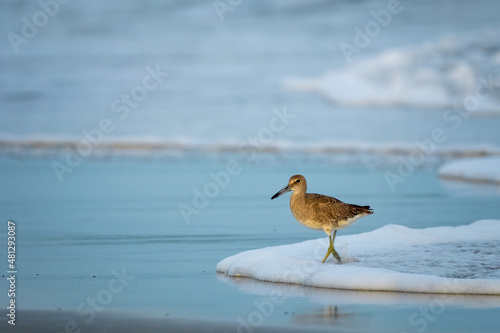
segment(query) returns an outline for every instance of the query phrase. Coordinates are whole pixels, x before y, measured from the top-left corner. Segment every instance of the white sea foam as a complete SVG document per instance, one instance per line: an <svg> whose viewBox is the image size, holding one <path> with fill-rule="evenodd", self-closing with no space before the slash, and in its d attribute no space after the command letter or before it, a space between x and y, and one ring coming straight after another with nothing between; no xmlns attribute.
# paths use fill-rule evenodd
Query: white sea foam
<svg viewBox="0 0 500 333"><path fill-rule="evenodd" d="M439 176L445 178L470 181L490 183L500 184L500 157L482 157L480 158L464 159L447 163L439 168Z"/></svg>
<svg viewBox="0 0 500 333"><path fill-rule="evenodd" d="M369 154L387 156L410 155L418 146L412 142L396 141L383 143L359 141L335 141L316 143L295 143L285 140L277 140L272 144L256 146L252 146L248 143L244 145L241 140L211 141L203 142L190 138L177 138L169 139L151 136L134 136L110 137L94 142L83 136L46 135L8 136L2 135L0 139L0 151L20 151L24 153L35 152L39 154L45 152L65 152L69 149L77 150L81 143L92 146L92 153L98 153L103 156L116 153L125 154L129 153L134 155L138 152L146 153L151 152L159 153L178 152L227 152L244 153L254 149L259 152L268 153L276 153L297 152L307 154L324 154L328 155L343 154ZM449 145L436 147L432 154L433 157L454 157L500 156L500 146L489 144L471 144L469 145Z"/></svg>
<svg viewBox="0 0 500 333"><path fill-rule="evenodd" d="M479 103L470 110L476 113L498 114L500 109L500 79L498 71L500 52L498 32L489 32L467 37L447 37L436 42L412 47L392 49L352 63L346 67L331 71L316 78L287 80L286 86L292 90L317 92L337 103L347 105L403 105L421 108L444 108L471 102L467 99L479 97ZM477 97L478 88L482 95Z"/></svg>
<svg viewBox="0 0 500 333"><path fill-rule="evenodd" d="M377 291L393 291L423 293L478 294L500 295L500 249L497 244L500 239L500 220L481 220L468 225L453 227L436 227L424 229L413 229L398 225L388 225L373 231L362 234L336 237L336 247L344 262L338 265L332 257L323 265L321 260L328 246L327 238L306 241L301 243L251 250L226 258L218 263L216 270L228 276L237 277L248 277L263 281L287 283L326 288Z"/></svg>

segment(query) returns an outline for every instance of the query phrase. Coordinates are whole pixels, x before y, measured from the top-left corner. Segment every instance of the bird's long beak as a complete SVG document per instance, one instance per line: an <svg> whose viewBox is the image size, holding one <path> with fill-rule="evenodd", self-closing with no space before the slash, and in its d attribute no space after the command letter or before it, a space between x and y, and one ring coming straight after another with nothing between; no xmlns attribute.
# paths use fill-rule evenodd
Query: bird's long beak
<svg viewBox="0 0 500 333"><path fill-rule="evenodd" d="M272 200L282 195L283 194L288 192L291 191L289 185L287 185L271 197L271 201Z"/></svg>

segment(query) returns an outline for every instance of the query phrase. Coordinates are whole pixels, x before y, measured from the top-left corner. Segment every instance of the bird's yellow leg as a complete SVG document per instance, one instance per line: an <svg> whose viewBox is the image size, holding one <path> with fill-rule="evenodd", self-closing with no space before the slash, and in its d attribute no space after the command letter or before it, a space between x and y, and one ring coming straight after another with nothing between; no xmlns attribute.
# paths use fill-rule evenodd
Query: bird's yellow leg
<svg viewBox="0 0 500 333"><path fill-rule="evenodd" d="M340 257L336 250L334 248L331 252L334 257L341 263L342 262Z"/></svg>
<svg viewBox="0 0 500 333"><path fill-rule="evenodd" d="M340 262L342 262L340 257L336 250L334 248L334 241L336 236L337 230L335 230L335 231L332 238L331 245L331 251L333 256Z"/></svg>
<svg viewBox="0 0 500 333"><path fill-rule="evenodd" d="M335 230L335 231L332 238L330 235L329 238L330 244L327 252L322 262L323 264L329 256L331 253L340 263L341 261L341 259L339 255L336 250L335 250L333 245L337 230Z"/></svg>
<svg viewBox="0 0 500 333"><path fill-rule="evenodd" d="M332 251L332 241L331 239L329 235L329 237L330 245L326 254L323 260L322 261L323 264L332 252L331 249Z"/></svg>

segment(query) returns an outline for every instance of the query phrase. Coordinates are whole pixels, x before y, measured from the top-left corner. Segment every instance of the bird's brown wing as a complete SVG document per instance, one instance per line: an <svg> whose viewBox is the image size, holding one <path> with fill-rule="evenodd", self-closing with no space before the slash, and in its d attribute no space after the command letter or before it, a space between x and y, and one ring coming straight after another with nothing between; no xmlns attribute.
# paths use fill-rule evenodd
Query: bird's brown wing
<svg viewBox="0 0 500 333"><path fill-rule="evenodd" d="M361 214L368 215L372 213L370 206L361 206L352 204L348 204L341 201L335 198L318 194L312 193L306 193L306 201L312 202L310 205L315 212L321 212L326 215L324 215L324 219L336 221L354 217Z"/></svg>

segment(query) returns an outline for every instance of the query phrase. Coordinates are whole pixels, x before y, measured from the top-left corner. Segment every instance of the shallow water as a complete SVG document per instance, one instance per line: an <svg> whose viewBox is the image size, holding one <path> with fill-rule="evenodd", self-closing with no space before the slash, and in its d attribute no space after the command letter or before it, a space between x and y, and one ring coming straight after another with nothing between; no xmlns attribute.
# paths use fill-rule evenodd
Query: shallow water
<svg viewBox="0 0 500 333"><path fill-rule="evenodd" d="M376 257L372 256L367 256L363 258L363 262L370 267L379 267L383 263L384 267L399 271L420 274L436 274L443 277L470 279L481 278L494 278L498 279L500 276L500 265L498 261L500 254L499 250L495 242L460 242L456 243L447 243L430 245L414 246L407 251L399 252L397 256ZM424 262L419 261L424 257L426 258Z"/></svg>
<svg viewBox="0 0 500 333"><path fill-rule="evenodd" d="M249 292L223 282L215 272L215 266L222 258L250 249L286 244L321 237L322 233L306 229L296 222L289 211L287 198L271 201L269 197L285 184L289 175L298 172L306 174L311 191L334 195L348 202L373 205L375 214L357 222L340 234L347 235L373 230L388 223L395 223L416 228L447 225L452 226L467 224L476 219L498 217L498 192L481 191L484 185L473 185L451 190L439 180L435 169L420 169L393 193L386 184L382 169L371 169L339 163L334 156L310 163L307 156L298 156L282 161L276 156L269 156L266 162L243 165L241 173L231 178L230 183L187 225L177 207L181 203L189 204L193 197L193 188L201 188L211 180L209 172L222 170L234 154L210 154L168 159L126 158L86 160L61 183L57 182L48 157L21 159L3 156L0 162L8 177L1 177L2 192L0 199L2 219L14 218L18 226L19 308L69 311L75 319L87 319L76 308L89 309L87 297L96 297L114 277L112 269L134 278L105 305L102 313L131 311L147 316L192 317L234 322L240 317L245 318L257 310L254 301L270 299L264 283L259 297L252 290L262 288L255 282ZM408 322L408 317L419 307L428 304L429 298L402 294L391 296L380 304L375 293L343 293L339 300L334 291L331 297L320 300L295 294L274 309L261 325L298 325L328 327L334 324L329 316L320 314L336 305L340 314L350 313L357 318L367 320L360 327L382 328L390 322L395 329L415 329ZM458 305L450 303L431 326L438 330L455 328L451 318L473 310L486 330L497 324L493 309L499 307L497 298L478 309L473 297L464 297ZM307 294L315 291L309 288L293 287L293 291ZM336 321L342 328L351 325L347 317ZM482 252L489 249L475 244ZM7 287L3 278L0 288ZM442 247L443 254L452 255Z"/></svg>

